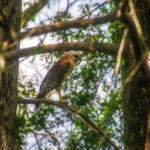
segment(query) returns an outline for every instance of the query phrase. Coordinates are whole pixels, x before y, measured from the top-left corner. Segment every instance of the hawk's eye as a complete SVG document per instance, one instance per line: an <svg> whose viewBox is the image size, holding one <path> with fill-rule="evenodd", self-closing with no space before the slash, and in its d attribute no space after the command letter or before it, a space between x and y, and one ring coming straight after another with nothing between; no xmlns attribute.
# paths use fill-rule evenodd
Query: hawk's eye
<svg viewBox="0 0 150 150"><path fill-rule="evenodd" d="M75 60L80 60L81 59L79 55L74 55Z"/></svg>

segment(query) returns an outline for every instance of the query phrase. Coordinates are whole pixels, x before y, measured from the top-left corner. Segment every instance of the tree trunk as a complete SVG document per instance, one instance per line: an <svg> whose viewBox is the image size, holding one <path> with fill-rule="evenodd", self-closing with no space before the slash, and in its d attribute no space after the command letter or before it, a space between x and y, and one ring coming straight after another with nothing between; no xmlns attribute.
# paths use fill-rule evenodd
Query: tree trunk
<svg viewBox="0 0 150 150"><path fill-rule="evenodd" d="M148 116L150 109L150 75L149 77L150 72L146 59L142 64L140 68L136 73L132 79L128 84L124 84L123 96L124 98L124 115L125 137L125 149L128 150L147 150L150 149L150 145L149 141L150 137L149 138L150 134L148 134ZM149 7L146 0L141 1L137 0L135 4L136 8L136 13L138 17L146 42L147 45L150 49L150 30ZM142 52L144 55L145 51L141 43L136 44L137 41L132 40L131 44L133 45L134 53L135 58L131 57L131 55L127 58L126 56L126 66L124 69L123 75L124 81L133 68L134 62L133 64L134 60L136 64L142 59L142 54L139 54ZM130 52L133 51L131 47ZM131 58L132 59L130 61L129 58ZM147 149L146 148L147 145Z"/></svg>
<svg viewBox="0 0 150 150"><path fill-rule="evenodd" d="M12 150L14 149L15 137L14 138L15 132L15 127L16 109L17 105L16 101L17 99L18 79L18 60L14 60L8 59L10 60L5 60L5 67L3 72L0 72L0 150ZM10 34L7 29L7 25L11 25L12 29L16 33L20 31L21 11L21 0L0 0L0 5L2 9L6 14L7 18L6 26L6 28L0 29L0 39L1 51L2 49L2 44L4 44L4 41L9 44L13 43L13 38L10 38ZM15 47L19 48L19 44Z"/></svg>
<svg viewBox="0 0 150 150"><path fill-rule="evenodd" d="M143 74L142 69L140 69L133 78L131 82L129 84L125 85L124 92L124 115L125 135L125 144L126 150L144 150L144 148L146 137L147 120L149 107L150 93L149 95L150 89L150 82L148 82L146 78L144 72Z"/></svg>

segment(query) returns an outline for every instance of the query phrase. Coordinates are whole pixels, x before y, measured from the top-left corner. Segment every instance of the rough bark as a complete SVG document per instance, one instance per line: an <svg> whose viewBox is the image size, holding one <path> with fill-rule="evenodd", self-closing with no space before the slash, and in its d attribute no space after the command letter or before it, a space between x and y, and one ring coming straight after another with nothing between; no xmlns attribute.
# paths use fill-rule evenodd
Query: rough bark
<svg viewBox="0 0 150 150"><path fill-rule="evenodd" d="M147 139L149 135L147 129L148 125L148 114L150 110L150 79L149 74L150 70L149 70L145 59L139 69L131 80L128 84L124 84L124 115L125 137L125 149L128 150L148 150L150 147L149 139L148 141ZM123 77L125 79L133 69L136 65L142 58L142 54L146 53L145 52L144 46L139 42L138 38L135 38L135 37L136 33L135 34L130 27L130 36L132 40L131 45L133 45L133 50L132 48L128 51L133 52L134 49L134 57L129 54L130 56L126 58L126 67L124 68ZM139 1L139 0L134 3L137 16L141 25L145 40L148 47L150 48L150 29L149 31L150 24L150 20L148 16L149 9L145 3L147 1ZM133 35L132 36L133 32L135 35ZM135 62L135 66L134 64L133 62ZM146 149L146 145L147 147L148 149Z"/></svg>
<svg viewBox="0 0 150 150"><path fill-rule="evenodd" d="M124 92L124 115L125 135L125 144L126 150L138 150L136 149L144 150L144 147L146 138L147 118L149 104L150 94L149 96L150 86L149 88L150 83L148 82L142 69L140 69L133 78L131 82L129 84L125 85Z"/></svg>
<svg viewBox="0 0 150 150"><path fill-rule="evenodd" d="M17 97L17 93L18 83L17 85L18 79L18 62L17 58L16 60L7 59L6 61L5 59L5 71L0 73L0 150L12 150L14 149L15 139L15 126L16 110L17 102L16 104ZM4 0L0 0L1 11L5 12L7 21L5 27L0 29L0 46L4 45L4 41L8 44L14 42L12 35L13 34L7 31L19 32L20 28L21 8L21 1L19 0L14 0L10 1ZM9 28L10 26L11 24L11 28ZM17 45L18 49L19 45ZM1 48L0 50L2 50L2 46ZM8 50L11 51L11 49Z"/></svg>

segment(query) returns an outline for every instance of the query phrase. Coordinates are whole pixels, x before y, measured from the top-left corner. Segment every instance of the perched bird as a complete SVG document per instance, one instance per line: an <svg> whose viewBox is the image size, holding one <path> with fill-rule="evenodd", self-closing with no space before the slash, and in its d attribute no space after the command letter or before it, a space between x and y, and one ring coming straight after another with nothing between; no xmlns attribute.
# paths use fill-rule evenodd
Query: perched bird
<svg viewBox="0 0 150 150"><path fill-rule="evenodd" d="M55 89L58 93L59 97L59 101L60 103L64 103L61 95L61 88L63 84L63 83L67 78L69 74L70 74L73 69L75 65L78 60L81 60L81 57L74 52L69 52L71 53L68 53L60 59L50 68L42 82L40 86L39 95L38 93L37 99L39 99L43 98L51 91ZM37 104L35 110L37 110L38 106Z"/></svg>

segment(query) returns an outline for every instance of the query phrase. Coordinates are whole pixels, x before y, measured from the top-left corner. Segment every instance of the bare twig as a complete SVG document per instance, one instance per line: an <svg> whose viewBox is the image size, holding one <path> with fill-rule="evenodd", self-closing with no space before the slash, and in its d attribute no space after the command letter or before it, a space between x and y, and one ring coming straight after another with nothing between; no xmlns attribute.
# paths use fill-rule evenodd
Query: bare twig
<svg viewBox="0 0 150 150"><path fill-rule="evenodd" d="M68 12L70 4L70 2L71 1L67 0L67 6L65 12L64 11L64 15L65 17Z"/></svg>
<svg viewBox="0 0 150 150"><path fill-rule="evenodd" d="M40 150L41 148L37 135L36 131L35 133L34 130L30 128L30 130L33 134L36 140L37 146L38 144L38 149Z"/></svg>
<svg viewBox="0 0 150 150"><path fill-rule="evenodd" d="M101 7L108 3L109 2L113 1L111 0L107 0L97 6L96 8L90 11L86 14L78 18L83 18L91 14Z"/></svg>
<svg viewBox="0 0 150 150"><path fill-rule="evenodd" d="M70 3L70 7L71 7L80 0L74 0L74 1Z"/></svg>
<svg viewBox="0 0 150 150"><path fill-rule="evenodd" d="M78 115L79 113L78 114L79 111L75 113L68 109L64 108L64 110L65 110L69 113L76 117L78 119L90 129L95 132L97 133L99 132L90 125L79 117ZM81 112L80 111L80 113L81 113Z"/></svg>

